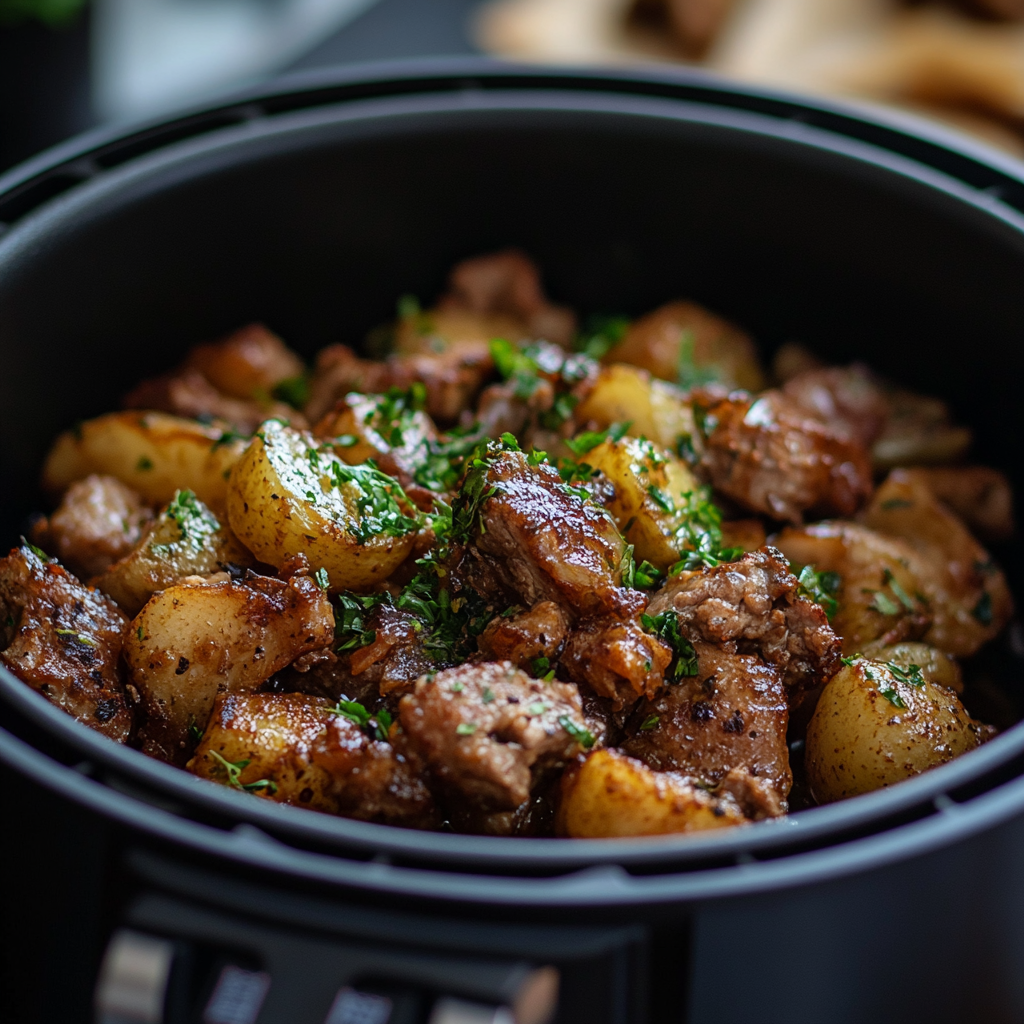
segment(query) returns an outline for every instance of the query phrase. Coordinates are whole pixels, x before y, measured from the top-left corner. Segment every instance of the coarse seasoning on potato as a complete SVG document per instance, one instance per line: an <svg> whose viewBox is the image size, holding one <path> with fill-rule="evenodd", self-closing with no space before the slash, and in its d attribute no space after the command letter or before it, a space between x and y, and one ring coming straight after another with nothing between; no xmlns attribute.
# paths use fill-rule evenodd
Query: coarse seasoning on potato
<svg viewBox="0 0 1024 1024"><path fill-rule="evenodd" d="M0 663L29 687L88 727L247 799L393 826L505 837L634 838L747 826L882 789L968 754L998 731L985 722L988 671L977 658L1013 618L1011 586L985 546L1014 536L1013 491L999 468L964 463L972 438L941 401L897 386L863 365L829 366L794 342L781 346L769 368L749 331L687 298L634 317L582 315L547 298L539 270L523 252L507 250L461 261L433 305L403 295L391 323L371 329L364 346L340 323L341 339L306 361L269 327L256 323L194 347L161 376L137 383L120 409L78 423L56 439L41 472L52 507L0 564Z"/></svg>

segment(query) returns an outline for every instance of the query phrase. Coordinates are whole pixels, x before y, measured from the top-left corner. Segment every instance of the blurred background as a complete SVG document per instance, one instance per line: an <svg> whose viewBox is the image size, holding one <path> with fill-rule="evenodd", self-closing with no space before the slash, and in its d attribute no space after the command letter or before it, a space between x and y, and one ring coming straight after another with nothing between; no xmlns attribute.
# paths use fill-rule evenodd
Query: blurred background
<svg viewBox="0 0 1024 1024"><path fill-rule="evenodd" d="M388 58L483 52L517 60L574 63L682 62L701 66L735 78L823 94L859 97L916 111L972 133L1018 156L1024 156L1024 0L0 0L0 170L92 125L151 117L289 70Z"/></svg>

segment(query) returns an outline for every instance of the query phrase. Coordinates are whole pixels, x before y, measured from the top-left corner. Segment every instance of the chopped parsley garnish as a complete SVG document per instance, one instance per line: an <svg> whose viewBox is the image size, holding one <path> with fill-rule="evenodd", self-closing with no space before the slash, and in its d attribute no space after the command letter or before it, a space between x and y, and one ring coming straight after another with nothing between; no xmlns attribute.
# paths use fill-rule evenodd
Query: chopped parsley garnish
<svg viewBox="0 0 1024 1024"><path fill-rule="evenodd" d="M198 743L202 738L204 734L204 730L198 725L194 714L190 716L187 731L189 739L194 743Z"/></svg>
<svg viewBox="0 0 1024 1024"><path fill-rule="evenodd" d="M383 741L387 740L393 717L385 709L372 715L360 702L344 700L339 700L335 707L328 709L329 713L345 717L368 732L371 737Z"/></svg>
<svg viewBox="0 0 1024 1024"><path fill-rule="evenodd" d="M618 442L626 435L632 423L631 421L624 423L614 423L605 430L585 432L579 434L574 438L565 441L566 446L577 456L585 455L607 440Z"/></svg>
<svg viewBox="0 0 1024 1024"><path fill-rule="evenodd" d="M887 566L883 571L883 578L884 582L907 611L913 612L915 608L915 604L897 580L890 569Z"/></svg>
<svg viewBox="0 0 1024 1024"><path fill-rule="evenodd" d="M534 676L538 678L542 677L550 668L550 659L542 656L537 658L533 659L531 666L532 671Z"/></svg>
<svg viewBox="0 0 1024 1024"><path fill-rule="evenodd" d="M24 536L20 538L22 547L27 548L34 555L44 563L51 561L51 559L49 555L39 547L31 543Z"/></svg>
<svg viewBox="0 0 1024 1024"><path fill-rule="evenodd" d="M622 316L591 316L583 330L577 336L574 342L574 348L595 360L600 360L616 345L621 341L630 325L630 320Z"/></svg>
<svg viewBox="0 0 1024 1024"><path fill-rule="evenodd" d="M330 582L328 573L326 568L322 567L314 573L313 578L319 588L325 592L330 589Z"/></svg>
<svg viewBox="0 0 1024 1024"><path fill-rule="evenodd" d="M153 461L147 455L142 455L138 460L136 467L136 471L141 472L151 471L154 467Z"/></svg>
<svg viewBox="0 0 1024 1024"><path fill-rule="evenodd" d="M895 615L899 614L901 610L901 606L881 591L876 591L873 596L870 607L877 612L884 615Z"/></svg>
<svg viewBox="0 0 1024 1024"><path fill-rule="evenodd" d="M493 691L489 686L485 686L482 691L481 696L481 700L483 704L488 704L494 702L495 699L495 695Z"/></svg>
<svg viewBox="0 0 1024 1024"><path fill-rule="evenodd" d="M476 723L459 723L456 729L456 734L460 736L469 736L474 734L477 729Z"/></svg>
<svg viewBox="0 0 1024 1024"><path fill-rule="evenodd" d="M641 623L644 629L664 641L673 650L673 657L665 676L672 682L677 682L684 678L696 676L698 672L698 659L692 643L681 635L677 612L670 610L653 617L645 613L641 615Z"/></svg>
<svg viewBox="0 0 1024 1024"><path fill-rule="evenodd" d="M309 400L310 394L309 378L305 374L294 377L284 379L274 386L271 392L272 397L297 409L303 408Z"/></svg>
<svg viewBox="0 0 1024 1024"><path fill-rule="evenodd" d="M894 706L900 709L906 709L907 705L896 689L892 688L880 688L879 692L881 696Z"/></svg>
<svg viewBox="0 0 1024 1024"><path fill-rule="evenodd" d="M985 626L991 625L993 618L992 600L991 594L986 591L981 596L972 610L973 617L980 623Z"/></svg>
<svg viewBox="0 0 1024 1024"><path fill-rule="evenodd" d="M813 565L806 565L800 571L798 577L798 593L821 605L830 621L835 615L838 609L838 603L835 596L839 591L842 581L839 573L831 571L816 571Z"/></svg>
<svg viewBox="0 0 1024 1024"><path fill-rule="evenodd" d="M885 663L885 665L889 672L901 683L912 686L916 688L920 688L924 686L926 681L923 675L921 667L915 664L911 664L907 666L902 666L890 661Z"/></svg>
<svg viewBox="0 0 1024 1024"><path fill-rule="evenodd" d="M55 633L61 637L89 647L97 647L97 641L88 635L74 630L57 628Z"/></svg>
<svg viewBox="0 0 1024 1024"><path fill-rule="evenodd" d="M694 491L684 493L674 502L676 510L682 517L683 523L676 532L675 540L683 557L669 569L670 576L685 570L691 570L706 566L712 568L722 563L734 561L744 555L741 547L724 547L721 529L722 513L710 498L710 487L701 487Z"/></svg>
<svg viewBox="0 0 1024 1024"><path fill-rule="evenodd" d="M567 715L561 715L558 719L558 723L565 731L570 736L585 749L589 749L593 747L595 742L595 738L589 730L579 725L571 718Z"/></svg>
<svg viewBox="0 0 1024 1024"><path fill-rule="evenodd" d="M892 498L881 502L881 508L888 511L909 508L913 507L913 502L900 498Z"/></svg>
<svg viewBox="0 0 1024 1024"><path fill-rule="evenodd" d="M240 432L232 428L227 428L221 434L221 436L214 441L211 446L211 451L215 451L219 448L233 443L239 440L248 440L250 435Z"/></svg>
<svg viewBox="0 0 1024 1024"><path fill-rule="evenodd" d="M531 398L544 380L550 383L554 390L551 407L537 413L537 423L546 429L556 430L570 418L579 398L570 392L575 385L595 369L594 361L583 355L566 356L558 347L542 343L529 345L522 349L505 339L496 338L490 344L491 354L500 375L511 388L514 397L523 401Z"/></svg>
<svg viewBox="0 0 1024 1024"><path fill-rule="evenodd" d="M717 367L706 365L698 365L695 360L696 337L692 329L684 329L681 333L678 359L677 364L677 382L680 387L687 390L719 380L720 372Z"/></svg>
<svg viewBox="0 0 1024 1024"><path fill-rule="evenodd" d="M219 753L211 749L207 752L213 757L224 774L227 782L230 787L249 792L264 791L269 795L277 794L278 787L273 780L263 779L254 782L243 784L240 781L241 772L251 764L251 758L235 762L228 761Z"/></svg>
<svg viewBox="0 0 1024 1024"><path fill-rule="evenodd" d="M527 706L527 712L532 715L542 715L551 705L545 701L536 701Z"/></svg>
<svg viewBox="0 0 1024 1024"><path fill-rule="evenodd" d="M657 727L660 721L660 716L657 714L652 714L645 718L639 727L640 731L650 731Z"/></svg>
<svg viewBox="0 0 1024 1024"><path fill-rule="evenodd" d="M390 603L390 596L385 593L361 595L345 591L337 594L333 599L335 619L335 638L339 642L335 649L339 653L360 649L373 643L376 638L376 631L367 628L366 621L369 613L383 603Z"/></svg>

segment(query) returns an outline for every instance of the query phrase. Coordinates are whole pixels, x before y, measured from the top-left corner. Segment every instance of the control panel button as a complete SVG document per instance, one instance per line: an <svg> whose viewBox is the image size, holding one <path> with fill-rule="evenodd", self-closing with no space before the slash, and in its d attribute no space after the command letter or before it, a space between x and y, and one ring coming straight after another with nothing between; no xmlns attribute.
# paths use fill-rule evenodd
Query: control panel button
<svg viewBox="0 0 1024 1024"><path fill-rule="evenodd" d="M392 1018L393 1003L391 999L385 996L360 991L347 987L339 991L325 1020L325 1024L389 1024Z"/></svg>
<svg viewBox="0 0 1024 1024"><path fill-rule="evenodd" d="M112 937L105 952L95 992L96 1024L163 1024L167 986L174 960L175 948L172 942L121 928Z"/></svg>
<svg viewBox="0 0 1024 1024"><path fill-rule="evenodd" d="M227 964L222 969L203 1013L203 1024L254 1024L271 983L270 977L266 972L246 970L233 964Z"/></svg>

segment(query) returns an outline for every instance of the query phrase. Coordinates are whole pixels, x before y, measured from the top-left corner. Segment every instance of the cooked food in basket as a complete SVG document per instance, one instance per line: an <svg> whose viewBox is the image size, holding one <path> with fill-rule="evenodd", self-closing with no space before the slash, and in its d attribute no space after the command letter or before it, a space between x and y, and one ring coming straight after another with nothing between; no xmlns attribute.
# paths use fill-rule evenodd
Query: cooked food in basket
<svg viewBox="0 0 1024 1024"><path fill-rule="evenodd" d="M982 545L1013 533L1010 487L998 471L964 462L971 440L939 401L901 389L861 365L825 366L796 345L782 347L769 373L744 331L691 302L675 301L633 321L605 318L581 328L572 312L548 302L530 260L511 250L462 262L432 309L402 298L396 322L373 334L376 361L337 344L320 352L311 370L268 329L256 325L191 351L180 368L137 386L119 410L80 424L56 440L42 473L56 506L0 564L4 664L21 680L91 728L201 777L262 799L389 825L504 836L633 837L744 825L806 807L887 787L972 750L995 732L964 709L962 665L1000 632L1013 612L1007 581Z"/></svg>

